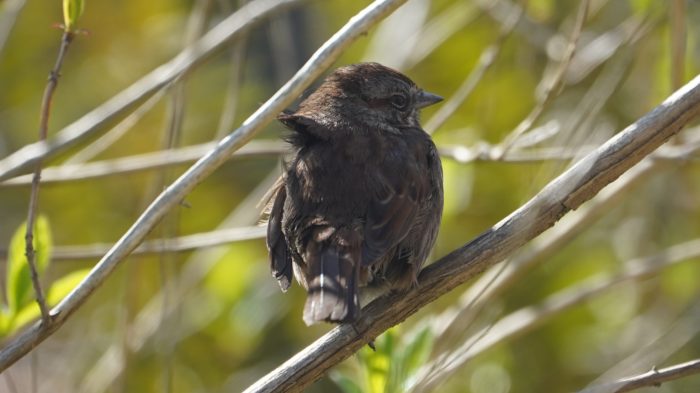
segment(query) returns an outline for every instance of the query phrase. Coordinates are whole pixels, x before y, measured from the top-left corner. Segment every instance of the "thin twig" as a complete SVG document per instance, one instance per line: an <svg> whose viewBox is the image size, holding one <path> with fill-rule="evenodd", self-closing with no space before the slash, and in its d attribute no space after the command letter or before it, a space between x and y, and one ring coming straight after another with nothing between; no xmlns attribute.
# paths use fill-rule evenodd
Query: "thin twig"
<svg viewBox="0 0 700 393"><path fill-rule="evenodd" d="M524 12L524 8L518 7L511 12L513 12L502 27L500 32L494 43L483 50L476 65L454 94L450 97L426 123L424 129L431 134L446 122L451 115L463 104L482 80L486 72L494 63L502 47L504 42L511 33Z"/></svg>
<svg viewBox="0 0 700 393"><path fill-rule="evenodd" d="M676 89L682 85L685 77L685 64L687 36L687 25L686 0L672 0L670 10L670 20L669 24L671 32L670 36L671 42L671 75L672 89Z"/></svg>
<svg viewBox="0 0 700 393"><path fill-rule="evenodd" d="M623 359L617 361L615 365L608 366L603 374L578 393L611 393L621 385L614 386L615 382L611 383L607 381L616 381L629 375L633 375L644 370L653 369L656 365L666 361L671 356L680 352L684 349L693 346L689 344L700 333L700 304L697 300L688 304L683 312L661 329L650 329L642 327L641 332L640 327L658 319L660 311L664 316L669 312L667 304L659 303L654 307L658 312L649 315L645 318L634 323L625 331L620 332L620 336L637 335L640 339L637 345L630 345L631 353Z"/></svg>
<svg viewBox="0 0 700 393"><path fill-rule="evenodd" d="M167 106L167 118L162 137L161 148L172 155L172 151L181 143L187 98L186 91L186 75L174 81ZM174 383L174 366L176 346L176 332L182 322L177 318L170 318L165 311L159 314L158 333L161 349L157 355L162 365L162 375L163 393L172 393ZM158 255L158 267L162 297L162 310L173 310L173 314L177 316L181 315L182 298L176 296L173 278L175 271L175 266L180 257L177 253L172 253L162 250ZM208 16L211 0L196 0L192 6L183 37L183 47L187 47L202 36ZM162 247L180 232L180 212L177 208L164 217L163 222L159 229L162 238L160 243ZM159 194L173 179L174 171L164 166L156 174L155 181L151 182L153 188L146 196L148 201ZM130 329L124 329L125 339L129 339Z"/></svg>
<svg viewBox="0 0 700 393"><path fill-rule="evenodd" d="M190 251L196 249L229 244L233 242L264 238L266 229L258 226L245 227L228 228L165 239L155 239L144 242L132 251L131 255L149 255L154 254ZM99 258L109 251L113 244L109 243L101 244L67 246L55 246L51 258L56 261L65 260L82 260Z"/></svg>
<svg viewBox="0 0 700 393"><path fill-rule="evenodd" d="M387 329L401 322L428 304L512 254L515 250L553 225L569 211L575 209L678 132L689 122L700 116L700 75L660 105L581 160L546 186L531 200L483 234L421 271L416 287L406 292L389 294L374 301L362 310L362 316L353 324L343 324L335 328L248 388L246 393L297 391L307 386L324 374L328 369L351 355Z"/></svg>
<svg viewBox="0 0 700 393"><path fill-rule="evenodd" d="M2 53L8 38L20 12L26 3L26 0L7 0L2 3L2 10L0 10L0 54Z"/></svg>
<svg viewBox="0 0 700 393"><path fill-rule="evenodd" d="M477 19L480 13L473 2L466 2L458 1L429 20L420 30L415 33L416 37L415 44L402 65L406 69L412 68L435 51L435 49L472 22Z"/></svg>
<svg viewBox="0 0 700 393"><path fill-rule="evenodd" d="M248 40L248 34L244 32L236 41L230 50L229 73L229 77L228 84L220 118L216 133L216 140L220 139L227 134L233 126L236 115L238 103L238 99L242 76L246 49ZM229 13L232 6L228 0L219 0L219 4L224 12ZM238 0L239 6L244 5L246 0Z"/></svg>
<svg viewBox="0 0 700 393"><path fill-rule="evenodd" d="M304 0L257 0L246 4L233 14L222 21L199 40L184 50L170 61L160 66L107 101L60 131L52 140L33 143L0 160L0 181L28 172L38 161L53 157L80 142L97 134L104 126L125 115L147 98L185 73L202 64L230 41L249 29L269 15L299 4Z"/></svg>
<svg viewBox="0 0 700 393"><path fill-rule="evenodd" d="M147 170L192 163L196 161L217 145L214 141L170 150L161 150L149 153L140 154L114 159L81 164L68 164L44 169L42 173L42 185L52 184L73 181L82 181L116 175L120 175ZM258 157L275 157L286 152L288 149L286 145L280 141L266 140L254 140L249 143L233 154L230 159ZM0 183L0 188L4 187L25 186L31 184L31 175L22 175Z"/></svg>
<svg viewBox="0 0 700 393"><path fill-rule="evenodd" d="M196 163L158 196L107 254L103 257L81 283L53 309L51 323L46 325L34 324L5 345L0 351L0 371L4 370L34 348L62 325L109 276L112 272L143 240L168 211L177 206L192 189L226 161L231 154L247 142L285 108L289 105L345 51L348 46L364 34L373 26L405 2L407 0L377 0L361 11L317 50L302 68L279 90L235 131L222 140L216 147ZM257 15L252 9L248 11Z"/></svg>
<svg viewBox="0 0 700 393"><path fill-rule="evenodd" d="M41 287L36 260L36 253L33 245L34 235L34 227L38 210L38 204L39 188L41 176L41 160L38 160L35 164L29 203L28 214L25 237L25 251L30 271L32 283L40 310L42 319L45 324L49 324L49 313L45 301L43 291ZM53 97L60 75L61 68L67 51L74 37L74 33L66 29L62 36L59 52L54 67L50 72L49 77L42 100L40 116L39 141L45 141L48 134L48 125Z"/></svg>
<svg viewBox="0 0 700 393"><path fill-rule="evenodd" d="M581 34L588 12L590 0L582 0L576 19L574 27L570 37L568 45L561 61L549 85L543 93L543 97L527 117L516 127L512 133L505 137L502 143L502 155L505 155L519 137L533 126L548 105L560 92L563 85L564 78L567 69L573 57L577 47L578 40Z"/></svg>
<svg viewBox="0 0 700 393"><path fill-rule="evenodd" d="M533 48L545 53L547 52L547 45L556 33L544 24L534 21L525 14L524 16L515 27L517 33L524 37L532 46ZM519 4L505 0L476 0L475 3L490 17L496 22L505 25L510 15L518 11L517 8L522 8Z"/></svg>
<svg viewBox="0 0 700 393"><path fill-rule="evenodd" d="M12 393L18 393L19 391L17 388L15 383L9 372L6 372L2 374L4 377L8 391Z"/></svg>
<svg viewBox="0 0 700 393"><path fill-rule="evenodd" d="M660 369L653 368L648 372L634 376L621 379L612 383L594 387L592 391L626 392L650 386L659 387L662 383L700 373L700 358L687 362Z"/></svg>
<svg viewBox="0 0 700 393"><path fill-rule="evenodd" d="M74 154L63 162L59 168L64 168L83 163L93 159L96 156L100 154L114 144L130 130L149 112L158 104L163 96L169 92L170 84L157 91L147 99L138 105L132 112L113 127L98 138ZM48 182L48 172L45 172L44 180ZM56 168L46 168L45 171L52 169L56 171ZM24 177L19 176L13 179ZM0 185L4 184L0 181Z"/></svg>
<svg viewBox="0 0 700 393"><path fill-rule="evenodd" d="M75 181L82 181L186 164L194 162L216 146L215 142L211 142L169 150L163 150L114 159L81 164L64 165L45 168L42 172L42 184L47 185ZM522 150L513 150L505 157L500 157L500 149L485 142L478 142L471 146L447 145L438 147L441 156L446 159L451 159L463 164L474 162L490 162L513 163L536 162L555 160L568 160L593 150L595 146L582 146L575 152L570 149L557 147ZM257 158L271 158L286 153L289 149L284 142L273 140L253 140L232 155L230 159ZM27 186L31 184L31 175L23 175L0 182L0 188Z"/></svg>

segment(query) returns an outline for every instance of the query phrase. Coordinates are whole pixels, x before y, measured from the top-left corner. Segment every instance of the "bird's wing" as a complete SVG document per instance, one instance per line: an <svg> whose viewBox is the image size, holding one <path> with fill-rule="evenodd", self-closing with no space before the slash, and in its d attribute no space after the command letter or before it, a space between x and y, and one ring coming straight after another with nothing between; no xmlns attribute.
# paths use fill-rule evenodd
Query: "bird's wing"
<svg viewBox="0 0 700 393"><path fill-rule="evenodd" d="M270 265L272 273L279 283L282 290L285 291L290 287L292 278L292 261L285 238L282 232L282 225L283 209L286 197L286 189L283 182L279 182L276 189L273 193L274 197L274 201L269 213L266 242L270 258Z"/></svg>
<svg viewBox="0 0 700 393"><path fill-rule="evenodd" d="M378 172L379 186L376 193L371 199L369 204L366 218L362 256L363 265L367 266L372 264L401 242L408 234L417 215L421 201L424 197L425 189L424 180L421 179L417 170L409 170L403 176L399 176L395 173L390 176ZM388 179L397 179L393 182Z"/></svg>

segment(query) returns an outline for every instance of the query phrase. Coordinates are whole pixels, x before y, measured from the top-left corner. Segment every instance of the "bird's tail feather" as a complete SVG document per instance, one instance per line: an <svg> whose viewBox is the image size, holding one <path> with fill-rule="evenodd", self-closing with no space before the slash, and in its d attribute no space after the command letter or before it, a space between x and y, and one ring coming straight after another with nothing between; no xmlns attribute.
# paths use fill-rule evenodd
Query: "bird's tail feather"
<svg viewBox="0 0 700 393"><path fill-rule="evenodd" d="M308 267L307 289L308 291L303 318L307 326L322 321L335 322L344 322L356 319L359 309L359 305L357 293L357 286L360 252L359 244L343 241L339 243L335 242L326 242L318 248L319 252L307 259Z"/></svg>

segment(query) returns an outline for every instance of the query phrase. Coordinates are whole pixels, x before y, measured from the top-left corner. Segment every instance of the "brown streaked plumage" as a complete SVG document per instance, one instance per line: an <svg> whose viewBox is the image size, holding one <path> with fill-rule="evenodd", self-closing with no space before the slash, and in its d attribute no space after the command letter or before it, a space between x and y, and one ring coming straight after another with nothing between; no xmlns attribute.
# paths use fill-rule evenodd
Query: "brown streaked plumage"
<svg viewBox="0 0 700 393"><path fill-rule="evenodd" d="M376 63L362 63L339 68L329 75L320 87L301 103L297 111L280 115L278 119L292 131L287 139L296 151L273 193L269 215L267 241L272 271L284 292L290 287L293 275L308 292L303 317L307 325L322 321L337 322L354 321L359 315L358 289L367 286L386 286L400 290L411 286L434 245L442 213L443 197L441 164L434 144L419 124L419 109L440 101L440 97L423 91L404 75Z"/></svg>

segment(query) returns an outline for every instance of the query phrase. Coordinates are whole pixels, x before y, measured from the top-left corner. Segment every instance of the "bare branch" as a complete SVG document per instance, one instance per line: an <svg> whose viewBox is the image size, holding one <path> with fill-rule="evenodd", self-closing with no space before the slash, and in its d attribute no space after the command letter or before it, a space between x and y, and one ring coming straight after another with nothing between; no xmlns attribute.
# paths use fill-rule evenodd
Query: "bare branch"
<svg viewBox="0 0 700 393"><path fill-rule="evenodd" d="M69 164L45 168L42 172L42 184L53 184L72 181L81 181L191 163L196 161L215 146L216 142L212 142L168 150L163 150L114 159L81 164ZM468 163L478 161L494 161L508 163L539 162L553 160L569 160L594 150L595 146L581 146L575 151L569 148L552 147L548 148L535 148L524 150L512 150L504 157L500 157L500 149L485 142L479 142L470 147L454 145L437 146L443 158L455 160L460 163ZM270 140L253 140L232 155L230 159L265 157L275 157L288 151L288 147L281 141ZM31 175L23 175L0 182L0 188L26 186L31 184Z"/></svg>
<svg viewBox="0 0 700 393"><path fill-rule="evenodd" d="M416 42L404 62L403 67L406 69L410 69L427 57L438 47L463 28L475 20L480 15L475 5L471 2L466 2L458 1L432 18L416 34Z"/></svg>
<svg viewBox="0 0 700 393"><path fill-rule="evenodd" d="M599 392L626 392L631 391L645 387L653 386L658 387L662 382L666 382L692 375L700 373L700 359L696 359L684 363L671 366L666 368L660 369L653 368L648 372L616 381L608 384L592 387L583 391L584 392L592 391Z"/></svg>
<svg viewBox="0 0 700 393"><path fill-rule="evenodd" d="M677 88L682 86L685 74L686 44L687 46L687 9L686 2L682 0L675 0L671 2L670 18L671 20L669 24L671 28L671 49L672 53L671 58L671 74L672 88Z"/></svg>
<svg viewBox="0 0 700 393"><path fill-rule="evenodd" d="M482 80L485 73L494 63L500 51L505 40L510 34L520 18L523 12L523 8L516 8L504 25L494 43L483 50L476 65L454 94L447 100L426 124L424 127L427 132L432 134L435 130L444 124L447 120L464 102L471 94L477 86Z"/></svg>
<svg viewBox="0 0 700 393"><path fill-rule="evenodd" d="M156 198L132 226L92 270L82 282L51 311L51 323L45 325L35 324L6 344L0 351L0 371L4 370L34 348L62 325L109 276L119 263L130 254L164 216L184 198L192 189L226 161L231 154L246 143L299 95L337 59L351 43L364 34L373 26L405 2L407 0L377 0L356 15L342 28L320 47L301 69L279 90L235 131L219 142L217 146L191 167Z"/></svg>
<svg viewBox="0 0 700 393"><path fill-rule="evenodd" d="M69 164L46 168L42 174L42 184L49 184L70 181L80 181L153 169L186 164L194 162L216 146L215 142L201 144L167 150L162 150L115 159L82 164ZM287 147L280 141L270 141L256 140L249 143L233 154L230 158L267 157L277 156L287 151ZM0 187L23 186L31 184L31 175L22 175L0 183Z"/></svg>
<svg viewBox="0 0 700 393"><path fill-rule="evenodd" d="M631 125L548 184L533 198L513 213L469 243L447 255L421 272L417 287L402 293L393 293L378 299L368 305L357 322L338 326L248 388L246 393L299 391L320 377L331 367L348 357L390 327L401 322L429 303L502 260L521 246L553 225L566 213L578 207L678 132L685 125L700 115L700 75L649 113Z"/></svg>
<svg viewBox="0 0 700 393"><path fill-rule="evenodd" d="M226 135L233 126L239 99L239 91L242 77L245 54L249 34L245 33L239 37L230 50L230 54L229 79L223 106L223 110L220 116L219 123L216 133L216 139L219 139ZM220 0L219 5L224 11L228 13L231 7L230 2ZM243 4L246 0L239 0L238 3Z"/></svg>
<svg viewBox="0 0 700 393"><path fill-rule="evenodd" d="M561 91L563 85L565 73L569 66L576 50L578 41L588 14L590 0L582 0L576 19L575 25L564 55L550 83L545 90L541 100L527 117L516 128L512 133L505 137L502 146L504 156L508 151L518 138L534 124L548 105Z"/></svg>
<svg viewBox="0 0 700 393"><path fill-rule="evenodd" d="M301 2L303 0L257 0L246 4L233 14L225 19L195 43L184 50L173 59L157 68L100 106L85 115L59 132L54 139L44 142L38 142L24 147L0 161L0 181L27 172L39 160L45 160L98 133L105 125L129 112L149 96L166 86L177 78L201 64L230 41L246 31L265 17Z"/></svg>
<svg viewBox="0 0 700 393"><path fill-rule="evenodd" d="M263 227L254 226L250 227L242 227L219 229L214 231L206 232L166 239L156 239L142 243L140 246L133 250L132 255L143 255L167 252L174 252L187 251L202 248L228 244L233 242L240 241L263 238L267 229ZM55 246L52 255L53 260L68 260L89 259L98 258L104 255L111 248L112 244L94 244L85 246Z"/></svg>
<svg viewBox="0 0 700 393"><path fill-rule="evenodd" d="M1 11L0 9L0 54L2 53L8 38L18 16L25 4L27 0L9 0L3 2Z"/></svg>
<svg viewBox="0 0 700 393"><path fill-rule="evenodd" d="M172 83L155 92L155 93L141 103L132 112L113 127L98 138L74 154L64 162L62 163L61 168L86 162L92 159L107 149L126 134L141 119L156 105L169 90ZM3 183L4 182L0 182L0 187ZM52 168L46 168L47 171ZM16 179L24 176L18 176Z"/></svg>

